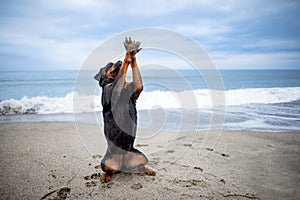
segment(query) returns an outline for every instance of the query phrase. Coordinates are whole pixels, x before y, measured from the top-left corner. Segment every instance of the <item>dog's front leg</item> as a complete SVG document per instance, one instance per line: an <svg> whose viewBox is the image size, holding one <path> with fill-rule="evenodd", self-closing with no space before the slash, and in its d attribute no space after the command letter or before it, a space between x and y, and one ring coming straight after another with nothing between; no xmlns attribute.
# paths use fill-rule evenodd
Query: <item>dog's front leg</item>
<svg viewBox="0 0 300 200"><path fill-rule="evenodd" d="M132 60L130 64L132 69L132 73L133 79L134 89L133 94L134 92L135 99L137 99L139 95L142 91L143 89L143 85L141 75L137 64L136 57L135 57L133 58L132 59Z"/></svg>
<svg viewBox="0 0 300 200"><path fill-rule="evenodd" d="M114 94L118 96L120 96L122 90L125 86L125 84L126 74L128 69L129 63L128 59L130 58L130 53L128 52L126 52L126 55L124 59L121 67L120 70L117 75L115 79L116 83L114 89Z"/></svg>

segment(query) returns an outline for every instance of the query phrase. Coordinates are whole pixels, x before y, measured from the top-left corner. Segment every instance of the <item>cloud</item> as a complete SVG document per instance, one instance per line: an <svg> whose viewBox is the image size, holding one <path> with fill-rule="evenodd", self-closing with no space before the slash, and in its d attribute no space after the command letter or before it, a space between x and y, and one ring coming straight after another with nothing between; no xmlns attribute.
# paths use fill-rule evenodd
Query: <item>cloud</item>
<svg viewBox="0 0 300 200"><path fill-rule="evenodd" d="M209 38L213 38L223 34L227 34L231 32L232 30L233 29L229 26L225 25L213 24L210 22L206 22L202 23L185 25L179 25L174 29L177 31L185 34L190 36L191 37L196 36L194 37Z"/></svg>
<svg viewBox="0 0 300 200"><path fill-rule="evenodd" d="M300 52L284 53L279 52L269 53L233 53L215 52L211 52L210 55L215 65L219 69L294 69L300 62Z"/></svg>
<svg viewBox="0 0 300 200"><path fill-rule="evenodd" d="M115 0L103 1L89 0L85 1L75 0L68 0L64 1L29 1L25 4L21 4L16 1L4 1L0 9L0 25L1 29L0 38L0 54L1 60L0 69L9 66L17 68L22 68L23 63L34 68L41 65L53 68L71 68L78 69L86 56L103 41L123 31L143 27L161 27L177 31L193 39L205 48L209 52L220 52L220 55L228 55L227 61L220 62L220 68L231 65L241 68L250 67L244 60L248 58L257 58L264 66L278 68L286 66L298 68L298 64L285 59L277 63L272 62L272 55L292 55L293 59L298 60L300 36L300 26L298 22L300 3L296 1L260 1L256 0L248 1L225 0L221 3L215 0L190 0L184 1L176 0L171 2L155 0L151 1L136 1L128 0L120 2ZM20 59L19 62L12 62L13 57ZM240 63L238 67L235 63Z"/></svg>

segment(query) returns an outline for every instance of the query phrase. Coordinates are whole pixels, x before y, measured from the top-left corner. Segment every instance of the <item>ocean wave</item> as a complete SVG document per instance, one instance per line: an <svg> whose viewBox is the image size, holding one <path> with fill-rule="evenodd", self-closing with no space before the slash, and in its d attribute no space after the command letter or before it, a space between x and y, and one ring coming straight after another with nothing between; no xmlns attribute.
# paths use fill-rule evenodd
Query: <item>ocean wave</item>
<svg viewBox="0 0 300 200"><path fill-rule="evenodd" d="M241 89L222 91L216 91L205 89L200 89L192 91L172 92L174 91L154 91L141 93L140 97L137 103L137 110L164 109L185 109L208 108L212 108L216 106L236 106L250 104L268 104L292 102L300 99L300 87L287 87L285 88L255 88ZM25 114L47 114L70 113L78 113L100 111L102 110L100 95L90 95L88 96L80 95L76 92L71 92L62 97L54 97L39 96L30 98L24 97L19 100L14 99L4 100L0 102L0 115ZM224 93L225 98L221 98Z"/></svg>

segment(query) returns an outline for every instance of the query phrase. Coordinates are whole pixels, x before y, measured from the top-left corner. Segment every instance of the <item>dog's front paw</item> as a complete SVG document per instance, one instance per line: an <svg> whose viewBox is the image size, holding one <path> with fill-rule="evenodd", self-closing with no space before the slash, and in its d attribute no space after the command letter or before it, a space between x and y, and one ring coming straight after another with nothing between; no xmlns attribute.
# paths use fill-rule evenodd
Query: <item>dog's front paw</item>
<svg viewBox="0 0 300 200"><path fill-rule="evenodd" d="M111 179L111 177L112 175L105 173L106 174L102 174L100 177L100 179L102 183L106 183L110 181Z"/></svg>
<svg viewBox="0 0 300 200"><path fill-rule="evenodd" d="M156 172L150 169L147 169L145 172L145 174L151 176L155 176L156 174Z"/></svg>
<svg viewBox="0 0 300 200"><path fill-rule="evenodd" d="M129 52L132 57L134 57L136 53L137 53L141 50L140 45L141 43L137 41L132 40L130 36L129 38L126 37L124 42L123 43L125 48L127 52Z"/></svg>

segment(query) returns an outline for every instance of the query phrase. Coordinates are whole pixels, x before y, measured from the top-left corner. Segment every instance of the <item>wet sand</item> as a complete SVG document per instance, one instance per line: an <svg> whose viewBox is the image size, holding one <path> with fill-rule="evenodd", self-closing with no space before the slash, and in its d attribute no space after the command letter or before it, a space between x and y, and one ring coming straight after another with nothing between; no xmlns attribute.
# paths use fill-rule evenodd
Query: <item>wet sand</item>
<svg viewBox="0 0 300 200"><path fill-rule="evenodd" d="M0 181L0 199L140 199L278 199L299 199L300 195L300 133L277 133L234 131L166 132L154 132L150 130L138 130L138 137L134 146L146 154L149 160L149 167L155 170L157 174L155 177L139 174L123 173L114 175L110 183L101 183L99 177L102 172L99 165L106 148L105 141L99 127L92 125L65 123L9 123L0 125L1 149L0 166L1 170Z"/></svg>

